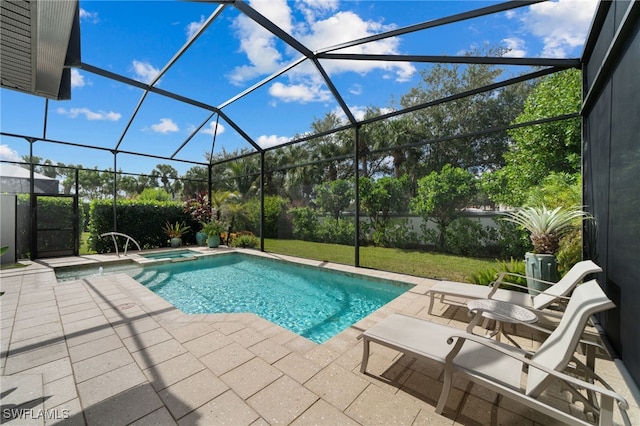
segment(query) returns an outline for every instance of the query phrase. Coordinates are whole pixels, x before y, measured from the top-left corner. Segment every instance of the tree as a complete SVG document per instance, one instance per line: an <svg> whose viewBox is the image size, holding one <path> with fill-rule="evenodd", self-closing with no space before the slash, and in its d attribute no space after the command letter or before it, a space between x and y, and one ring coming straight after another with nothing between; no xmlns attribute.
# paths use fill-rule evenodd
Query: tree
<svg viewBox="0 0 640 426"><path fill-rule="evenodd" d="M166 164L159 164L152 170L151 174L153 177L157 177L161 182L164 190L169 193L175 198L175 194L179 192L181 188L181 184L179 180L179 175L177 170L173 166Z"/></svg>
<svg viewBox="0 0 640 426"><path fill-rule="evenodd" d="M253 193L257 193L260 174L260 168L259 155L245 148L227 152L223 147L222 152L213 155L209 154L205 155L212 165L212 176L215 178L212 185L214 190L218 190L236 192L241 196L246 199Z"/></svg>
<svg viewBox="0 0 640 426"><path fill-rule="evenodd" d="M316 204L324 211L330 214L336 221L341 217L341 213L349 207L353 198L353 186L349 181L340 179L332 181L325 182L314 187L314 191L316 195Z"/></svg>
<svg viewBox="0 0 640 426"><path fill-rule="evenodd" d="M392 224L391 215L393 212L400 213L406 211L410 197L408 189L410 185L408 177L406 175L400 178L385 176L375 180L368 178L361 178L359 182L360 196L360 203L361 209L370 217L370 223L373 228L373 242L378 245L388 246L393 245L392 241L405 240L401 243L408 244L405 233L398 233L399 229L399 223L395 228Z"/></svg>
<svg viewBox="0 0 640 426"><path fill-rule="evenodd" d="M454 137L508 124L522 111L522 107L530 89L530 84L522 83L497 90L480 93L418 110L409 114L413 122L413 133L415 138L426 142L446 138L448 139L426 144L424 150L424 164L427 172L440 170L446 163L472 171L477 174L486 170L494 170L504 165L503 153L508 149L508 136L504 131L453 139ZM405 108L438 100L494 83L505 71L497 66L482 64L450 65L438 64L421 72L423 80L421 84L413 88L400 99L400 105ZM499 56L504 52L499 49L489 49L486 56ZM479 55L484 52L469 52L468 55Z"/></svg>
<svg viewBox="0 0 640 426"><path fill-rule="evenodd" d="M186 196L190 196L193 194L197 194L203 192L208 192L208 170L206 167L198 166L194 166L187 170L183 176L184 180L184 185L183 192Z"/></svg>
<svg viewBox="0 0 640 426"><path fill-rule="evenodd" d="M309 160L319 162L314 166L316 170L316 176L323 177L330 181L347 178L353 175L353 168L350 160L339 159L340 157L352 154L353 150L352 144L353 138L345 132L337 132L327 135L318 137L306 142L305 147L310 151ZM345 124L335 113L331 112L326 114L324 118L320 120L315 120L311 125L312 129L312 133L317 134L339 128Z"/></svg>
<svg viewBox="0 0 640 426"><path fill-rule="evenodd" d="M172 196L168 192L161 188L146 188L139 194L138 199L143 200L150 201L148 200L159 201L170 201Z"/></svg>
<svg viewBox="0 0 640 426"><path fill-rule="evenodd" d="M506 166L491 178L495 183L491 187L492 196L496 201L515 206L521 205L526 199L529 189L539 185L544 178L553 172L573 174L580 173L581 161L581 140L580 117L511 130L509 134L513 139L513 143L505 156ZM515 120L516 124L578 112L581 105L581 74L579 70L572 69L551 75L543 79L527 99L523 112Z"/></svg>
<svg viewBox="0 0 640 426"><path fill-rule="evenodd" d="M409 181L406 175L399 179L387 176L376 180L368 178L361 178L359 187L360 191L360 205L370 218L376 230L383 230L386 226L390 219L390 215L393 211L398 212L404 212L408 203L408 191Z"/></svg>
<svg viewBox="0 0 640 426"><path fill-rule="evenodd" d="M104 198L103 187L103 180L100 171L99 172L96 166L94 169L79 169L79 177L80 195L89 199Z"/></svg>
<svg viewBox="0 0 640 426"><path fill-rule="evenodd" d="M460 212L469 202L476 192L476 179L473 174L464 169L447 164L438 172L433 172L418 181L417 195L412 199L410 204L412 212L421 216L425 221L432 220L438 226L439 232L438 247L444 251L446 247L445 235L447 226L457 218Z"/></svg>
<svg viewBox="0 0 640 426"><path fill-rule="evenodd" d="M59 175L63 178L61 183L63 191L63 194L67 195L71 194L71 192L75 185L76 176L76 169L82 168L81 164L76 166L71 164L58 163L58 167L57 171Z"/></svg>
<svg viewBox="0 0 640 426"><path fill-rule="evenodd" d="M136 196L141 193L138 186L138 179L134 176L123 174L121 170L116 177L118 177L117 186L118 190L124 193L126 197L132 198Z"/></svg>
<svg viewBox="0 0 640 426"><path fill-rule="evenodd" d="M381 174L387 174L391 172L386 153L374 152L388 146L391 138L387 122L385 121L375 121L360 127L358 139L359 143L360 163L361 176L366 177L372 177ZM382 110L378 108L367 107L363 119L366 120L382 115ZM350 139L349 144L353 143Z"/></svg>

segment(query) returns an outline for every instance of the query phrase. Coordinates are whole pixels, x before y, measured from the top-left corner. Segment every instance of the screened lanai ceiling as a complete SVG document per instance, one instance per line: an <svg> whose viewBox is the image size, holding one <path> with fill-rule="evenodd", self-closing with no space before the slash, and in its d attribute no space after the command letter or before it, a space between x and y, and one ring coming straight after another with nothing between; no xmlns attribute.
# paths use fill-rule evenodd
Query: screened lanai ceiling
<svg viewBox="0 0 640 426"><path fill-rule="evenodd" d="M500 2L480 1L281 1L85 1L35 2L2 0L2 127L0 159L16 161L29 154L56 162L145 173L159 163L174 163L181 170L207 162L207 153L256 152L304 140L328 130L316 124L330 113L337 117L337 128L347 128L427 106L439 100L418 100L408 106L406 99L412 88L425 84L421 76L437 64L455 64L462 67L475 63L497 65L503 70L492 87L465 88L449 98L485 91L579 65L582 46L597 2L586 0ZM66 10L75 10L74 19L45 11L49 3L64 4ZM17 18L30 24L6 26L7 20ZM19 70L30 77L17 85ZM71 84L70 99L64 101L65 86ZM376 111L377 116L365 115L367 109ZM56 34L43 40L42 34ZM41 90L46 81L49 90ZM15 15L18 8L24 16Z"/></svg>

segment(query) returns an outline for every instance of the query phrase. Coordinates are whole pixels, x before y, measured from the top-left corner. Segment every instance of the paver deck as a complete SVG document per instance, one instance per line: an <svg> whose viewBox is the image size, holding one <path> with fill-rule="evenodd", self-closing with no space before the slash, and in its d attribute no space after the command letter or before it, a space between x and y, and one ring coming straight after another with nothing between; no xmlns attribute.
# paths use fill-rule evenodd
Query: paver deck
<svg viewBox="0 0 640 426"><path fill-rule="evenodd" d="M1 345L0 368L2 400L1 422L13 425L73 424L143 425L150 424L253 425L268 424L321 425L524 424L558 424L553 420L479 386L460 381L449 398L443 417L434 412L442 384L442 365L417 360L373 344L367 375L359 372L363 345L357 338L361 332L395 311L465 328L468 322L465 309L443 305L436 306L433 317L427 314L428 298L424 296L434 280L313 261L296 259L307 264L388 278L414 283L415 287L325 343L319 345L253 314L185 314L125 274L97 276L58 284L52 267L117 260L112 254L36 261L27 267L0 271L1 303ZM640 424L636 388L624 378L624 370L603 351L596 362L597 372L629 400L633 424ZM536 348L538 337L518 330L512 335L524 348ZM569 410L570 398L557 387L548 393Z"/></svg>

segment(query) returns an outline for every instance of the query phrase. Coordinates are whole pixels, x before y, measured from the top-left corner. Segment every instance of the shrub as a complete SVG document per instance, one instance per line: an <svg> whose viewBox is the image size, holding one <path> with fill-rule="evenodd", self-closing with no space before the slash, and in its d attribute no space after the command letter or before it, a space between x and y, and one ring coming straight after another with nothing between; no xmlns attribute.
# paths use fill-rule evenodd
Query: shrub
<svg viewBox="0 0 640 426"><path fill-rule="evenodd" d="M511 258L509 262L503 261L496 261L497 263L496 268L490 268L471 274L469 278L472 283L483 285L488 285L494 282L497 278L500 272L505 272L525 275L525 266L524 261ZM527 285L525 278L510 276L506 276L503 282L509 282L520 285L525 286ZM504 284L499 287L517 291L527 291L516 287L509 286Z"/></svg>
<svg viewBox="0 0 640 426"><path fill-rule="evenodd" d="M184 222L189 226L197 228L198 224L183 210L183 204L179 202L142 201L138 200L118 200L116 204L116 215L117 231L128 235L135 239L143 249L163 247L167 245L167 237L161 230L166 223ZM98 253L114 252L113 242L109 239L101 238L100 234L113 231L113 200L92 200L90 207L89 242L90 248ZM195 243L195 233L188 233L184 243ZM120 243L124 244L125 240L121 239Z"/></svg>
<svg viewBox="0 0 640 426"><path fill-rule="evenodd" d="M428 228L427 221L423 221L423 222L420 226L422 234L422 238L426 245L434 247L437 246L439 239L439 234L437 230Z"/></svg>
<svg viewBox="0 0 640 426"><path fill-rule="evenodd" d="M373 240L374 244L385 247L402 248L412 248L417 246L419 242L417 233L410 229L408 219L401 219L399 220L392 220L387 223L388 224L380 229L376 229L373 234Z"/></svg>
<svg viewBox="0 0 640 426"><path fill-rule="evenodd" d="M530 244L530 240L527 231L520 228L514 223L501 220L495 220L497 227L493 230L489 232L489 236L490 244L494 246L497 253L501 258L523 258Z"/></svg>
<svg viewBox="0 0 640 426"><path fill-rule="evenodd" d="M288 212L292 218L294 236L302 240L309 241L316 241L318 230L320 225L317 211L309 207L298 207L289 209Z"/></svg>
<svg viewBox="0 0 640 426"><path fill-rule="evenodd" d="M486 251L485 245L486 245L488 233L479 221L466 218L458 218L450 224L446 231L446 244L447 252L458 255L473 256L482 256Z"/></svg>
<svg viewBox="0 0 640 426"><path fill-rule="evenodd" d="M258 237L257 237L251 233L243 233L242 235L238 235L232 239L231 243L230 243L232 247L251 248L255 248L259 246L260 241Z"/></svg>
<svg viewBox="0 0 640 426"><path fill-rule="evenodd" d="M280 221L285 211L285 207L288 203L287 200L279 196L264 196L264 222L263 233L265 238L278 238L278 230ZM256 197L246 203L246 215L250 222L251 229L255 232L258 232L260 221L260 199Z"/></svg>
<svg viewBox="0 0 640 426"><path fill-rule="evenodd" d="M560 242L560 248L557 254L558 271L560 276L562 276L572 268L575 264L583 259L582 254L582 237L580 229L575 229L564 236Z"/></svg>
<svg viewBox="0 0 640 426"><path fill-rule="evenodd" d="M138 195L137 199L141 201L157 201L164 202L171 201L172 197L168 192L161 188L146 188Z"/></svg>
<svg viewBox="0 0 640 426"><path fill-rule="evenodd" d="M328 219L321 222L318 231L318 237L321 242L330 243L349 245L353 245L355 242L355 227L353 219L340 219L336 220Z"/></svg>

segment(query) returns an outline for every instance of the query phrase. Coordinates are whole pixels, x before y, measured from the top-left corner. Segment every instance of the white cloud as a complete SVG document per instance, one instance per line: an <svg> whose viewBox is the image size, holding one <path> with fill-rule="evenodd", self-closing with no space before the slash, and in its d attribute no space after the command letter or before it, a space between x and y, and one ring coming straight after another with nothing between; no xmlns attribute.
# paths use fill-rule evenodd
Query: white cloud
<svg viewBox="0 0 640 426"><path fill-rule="evenodd" d="M311 49L315 50L386 31L395 28L391 25L384 25L380 22L364 20L353 12L337 11L338 0L297 0L294 6L304 14L305 22L295 22L289 3L285 0L253 0L250 5ZM299 53L285 46L271 34L243 15L235 19L236 36L240 42L240 51L246 55L249 63L238 67L229 75L231 82L239 85L248 80L275 72L299 57ZM271 88L270 93L286 101L315 102L328 100L329 92L317 90L322 82L315 68L306 61L286 74L290 84L276 83ZM330 75L353 72L363 75L375 70L381 70L398 81L408 81L416 72L415 66L402 62L370 61L324 61L322 65ZM400 54L398 38L391 38L340 50L340 53Z"/></svg>
<svg viewBox="0 0 640 426"><path fill-rule="evenodd" d="M512 37L510 38L506 38L502 40L508 50L507 52L502 55L505 57L510 57L517 58L526 57L527 51L525 48L525 42L523 39L516 37Z"/></svg>
<svg viewBox="0 0 640 426"><path fill-rule="evenodd" d="M202 130L201 129L201 133L207 134L213 136L216 134L220 134L224 133L226 129L225 128L222 124L218 123L216 128L216 123L217 122L213 121L209 123L209 127Z"/></svg>
<svg viewBox="0 0 640 426"><path fill-rule="evenodd" d="M305 17L306 22L311 22L316 20L318 15L323 15L329 12L337 10L339 5L339 0L297 0L296 5L297 9L301 11Z"/></svg>
<svg viewBox="0 0 640 426"><path fill-rule="evenodd" d="M541 56L546 57L565 57L573 52L576 47L582 46L589 28L598 0L559 0L533 4L525 14L522 19L527 29L534 35L542 39L544 46Z"/></svg>
<svg viewBox="0 0 640 426"><path fill-rule="evenodd" d="M276 37L243 14L234 21L237 36L240 40L240 50L246 54L250 64L238 67L230 75L232 84L241 84L245 81L265 74L269 74L283 67L283 58L276 46ZM253 0L250 5L285 31L290 31L292 24L291 11L285 0Z"/></svg>
<svg viewBox="0 0 640 426"><path fill-rule="evenodd" d="M1 146L0 144L0 159L8 161L21 161L21 158L17 151L16 151L11 148L6 144L2 144Z"/></svg>
<svg viewBox="0 0 640 426"><path fill-rule="evenodd" d="M517 13L516 12L512 10L509 10L505 12L505 15L507 19L512 19L516 17L517 15Z"/></svg>
<svg viewBox="0 0 640 426"><path fill-rule="evenodd" d="M393 29L393 26L386 26L376 21L364 21L361 17L350 11L335 14L326 19L316 21L310 25L310 32L306 35L299 38L313 50L368 36ZM356 72L363 75L376 69L387 71L393 73L397 81L408 81L416 72L415 67L409 63L403 62L369 61L341 61L327 61L323 64L329 74L334 74L348 72ZM397 54L401 53L399 49L400 38L388 38L340 50L335 53L378 54Z"/></svg>
<svg viewBox="0 0 640 426"><path fill-rule="evenodd" d="M71 86L74 87L81 87L85 86L85 83L84 76L80 74L80 73L77 69L73 68L72 70L71 68Z"/></svg>
<svg viewBox="0 0 640 426"><path fill-rule="evenodd" d="M55 111L59 114L64 115L74 119L80 116L84 116L87 120L92 121L117 121L121 118L121 114L111 111L107 112L103 111L93 111L88 108L71 108L68 110L64 108L60 107Z"/></svg>
<svg viewBox="0 0 640 426"><path fill-rule="evenodd" d="M283 136L269 135L271 136L263 135L259 136L256 142L262 148L267 148L279 145L287 142L291 139Z"/></svg>
<svg viewBox="0 0 640 426"><path fill-rule="evenodd" d="M187 33L187 39L191 39L204 24L205 22L205 18L202 14L199 21L195 21L188 24L186 29Z"/></svg>
<svg viewBox="0 0 640 426"><path fill-rule="evenodd" d="M362 94L362 85L358 84L353 84L349 90L350 93L354 95L358 95Z"/></svg>
<svg viewBox="0 0 640 426"><path fill-rule="evenodd" d="M163 134L175 132L179 131L179 127L174 121L169 118L161 118L159 123L151 125L151 130L157 133L161 133Z"/></svg>
<svg viewBox="0 0 640 426"><path fill-rule="evenodd" d="M367 113L370 109L370 107L363 106L357 105L350 105L349 108L352 114L356 120L360 121L364 119ZM348 121L346 116L343 111L341 107L336 107L330 112L339 118L345 125ZM379 110L380 115L382 115L393 112L394 108L384 107Z"/></svg>
<svg viewBox="0 0 640 426"><path fill-rule="evenodd" d="M148 84L159 74L160 70L149 63L143 61L133 60L132 64L135 75L138 80Z"/></svg>
<svg viewBox="0 0 640 426"><path fill-rule="evenodd" d="M80 19L83 21L89 22L95 24L100 22L97 12L90 12L85 9L81 8L80 9L80 13L79 11Z"/></svg>
<svg viewBox="0 0 640 426"><path fill-rule="evenodd" d="M310 83L312 84L307 84L303 83L286 85L276 81L269 89L269 93L274 97L284 102L296 102L303 103L328 101L331 98L330 91L322 89L321 85Z"/></svg>

